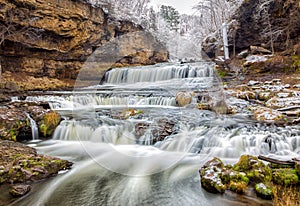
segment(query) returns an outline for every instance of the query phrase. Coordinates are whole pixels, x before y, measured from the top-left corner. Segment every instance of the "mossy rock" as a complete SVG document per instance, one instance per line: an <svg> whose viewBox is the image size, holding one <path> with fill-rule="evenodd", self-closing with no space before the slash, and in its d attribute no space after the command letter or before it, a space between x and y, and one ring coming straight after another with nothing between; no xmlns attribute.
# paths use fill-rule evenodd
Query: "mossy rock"
<svg viewBox="0 0 300 206"><path fill-rule="evenodd" d="M270 182L272 179L272 172L271 168L270 168L257 158L258 157L247 155L242 155L239 160L237 164L235 164L233 168L234 168L235 171L245 172L250 181L257 183L260 182Z"/></svg>
<svg viewBox="0 0 300 206"><path fill-rule="evenodd" d="M273 170L273 181L277 184L285 186L289 186L298 184L299 182L299 178L295 169L277 169Z"/></svg>
<svg viewBox="0 0 300 206"><path fill-rule="evenodd" d="M10 195L12 195L14 197L19 197L23 196L29 192L30 192L31 188L31 186L29 185L13 185L9 190Z"/></svg>
<svg viewBox="0 0 300 206"><path fill-rule="evenodd" d="M242 181L238 182L232 181L230 181L229 186L228 186L230 190L239 194L244 194L246 190L247 186L247 183L246 183Z"/></svg>
<svg viewBox="0 0 300 206"><path fill-rule="evenodd" d="M209 192L214 193L224 193L226 189L227 188L225 184L222 183L222 178L221 180L222 173L224 169L224 165L222 161L218 158L213 158L213 159L209 161L200 169L201 185L203 188Z"/></svg>
<svg viewBox="0 0 300 206"><path fill-rule="evenodd" d="M245 173L241 172L231 171L229 175L229 182L228 187L230 190L235 192L239 194L244 194L249 183L249 179L246 175Z"/></svg>
<svg viewBox="0 0 300 206"><path fill-rule="evenodd" d="M263 183L259 183L255 185L255 191L258 197L260 197L264 199L271 200L273 196L273 191L272 187Z"/></svg>
<svg viewBox="0 0 300 206"><path fill-rule="evenodd" d="M51 136L60 122L61 118L59 114L57 112L51 111L47 113L43 116L43 118L39 123L39 127L40 133L41 133L43 137L47 137Z"/></svg>

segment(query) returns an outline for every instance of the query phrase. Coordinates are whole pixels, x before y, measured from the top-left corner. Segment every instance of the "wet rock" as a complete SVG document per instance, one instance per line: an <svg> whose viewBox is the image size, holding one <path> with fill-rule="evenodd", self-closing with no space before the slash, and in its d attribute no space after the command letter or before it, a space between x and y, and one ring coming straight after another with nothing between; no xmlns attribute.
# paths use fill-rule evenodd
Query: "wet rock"
<svg viewBox="0 0 300 206"><path fill-rule="evenodd" d="M255 191L258 197L262 197L260 198L271 200L273 196L272 187L268 186L263 183L259 183L257 184L256 184L254 188L255 188Z"/></svg>
<svg viewBox="0 0 300 206"><path fill-rule="evenodd" d="M159 141L163 141L167 136L171 136L170 135L175 133L175 129L174 128L175 122L171 120L165 119L164 119L157 120L159 121L150 127L154 127L152 130L153 140L153 144L154 144Z"/></svg>
<svg viewBox="0 0 300 206"><path fill-rule="evenodd" d="M247 176L244 172L240 172L232 171L230 173L230 181L228 187L230 190L239 194L244 194L249 183L249 180Z"/></svg>
<svg viewBox="0 0 300 206"><path fill-rule="evenodd" d="M210 103L204 103L200 102L202 103L197 103L197 108L200 110L211 110L211 105L208 104Z"/></svg>
<svg viewBox="0 0 300 206"><path fill-rule="evenodd" d="M204 164L204 165L200 170L201 184L204 189L210 192L215 193L222 193L228 189L239 194L244 194L249 187L253 187L257 195L258 196L264 199L270 199L273 197L274 187L277 188L279 183L279 185L288 186L293 186L298 187L299 179L297 171L299 169L299 165L296 164L295 168L286 168L270 167L258 159L258 157L249 155L242 155L237 163L233 165L224 165L222 161L218 158L214 158Z"/></svg>
<svg viewBox="0 0 300 206"><path fill-rule="evenodd" d="M200 169L201 185L204 189L212 193L224 193L226 188L226 184L225 186L222 182L221 176L224 166L223 162L219 159L217 158L213 158L213 159L209 161Z"/></svg>
<svg viewBox="0 0 300 206"><path fill-rule="evenodd" d="M71 168L72 163L68 161L39 154L37 154L36 150L30 147L24 145L20 143L5 141L0 140L0 165L3 166L0 170L0 183L20 183L37 181L57 174L61 170L66 170Z"/></svg>
<svg viewBox="0 0 300 206"><path fill-rule="evenodd" d="M39 128L40 133L44 136L42 137L50 137L54 132L56 128L59 124L61 120L61 118L59 114L57 112L53 111L47 111L49 112L45 113L41 121L38 122Z"/></svg>
<svg viewBox="0 0 300 206"><path fill-rule="evenodd" d="M17 108L0 108L0 138L3 139L17 141L19 134L20 136L20 131L26 132L25 131L30 131L30 126L28 121L26 121L26 116L23 111ZM29 135L28 139L32 138Z"/></svg>
<svg viewBox="0 0 300 206"><path fill-rule="evenodd" d="M176 99L176 100L179 106L183 107L191 103L192 99L192 97L191 93L187 92L179 92L178 94L177 92Z"/></svg>
<svg viewBox="0 0 300 206"><path fill-rule="evenodd" d="M273 170L273 181L277 184L279 184L285 186L297 185L299 181L299 176L298 178L297 171L294 169L277 169Z"/></svg>
<svg viewBox="0 0 300 206"><path fill-rule="evenodd" d="M229 186L228 186L230 190L239 194L244 194L246 190L247 187L247 183L243 182L244 181L238 182L231 181L229 184Z"/></svg>
<svg viewBox="0 0 300 206"><path fill-rule="evenodd" d="M41 106L36 103L12 102L14 103L9 104L7 108L0 108L0 139L19 141L32 140L32 133L30 121L28 117L26 116L25 111L29 114L32 119L34 119L39 129L41 136L46 137L51 136L55 129L58 125L60 121L60 115L57 113L48 109L45 109Z"/></svg>
<svg viewBox="0 0 300 206"><path fill-rule="evenodd" d="M20 197L26 195L29 191L30 193L31 187L30 185L13 185L9 190L10 195L12 195L14 197Z"/></svg>
<svg viewBox="0 0 300 206"><path fill-rule="evenodd" d="M255 156L246 155L242 155L239 160L233 167L234 170L236 171L245 172L250 181L259 182L270 182L272 179L272 170Z"/></svg>
<svg viewBox="0 0 300 206"><path fill-rule="evenodd" d="M174 126L175 126L175 122L173 120L165 119L160 119L155 122L151 124L143 123L139 123L135 125L136 138L140 140L140 138L146 133L147 129L149 133L148 133L151 137L151 144L155 144L157 142L162 141L167 137L171 135L176 133Z"/></svg>
<svg viewBox="0 0 300 206"><path fill-rule="evenodd" d="M277 121L284 120L285 116L280 112L276 110L271 109L264 107L252 107L250 108L253 112L254 118L259 121Z"/></svg>
<svg viewBox="0 0 300 206"><path fill-rule="evenodd" d="M235 87L235 90L242 91L243 92L248 91L252 91L251 87L247 86L249 85L241 84L243 85L239 85Z"/></svg>
<svg viewBox="0 0 300 206"><path fill-rule="evenodd" d="M149 124L143 123L139 123L135 125L136 138L138 139L145 134L146 130L149 128Z"/></svg>

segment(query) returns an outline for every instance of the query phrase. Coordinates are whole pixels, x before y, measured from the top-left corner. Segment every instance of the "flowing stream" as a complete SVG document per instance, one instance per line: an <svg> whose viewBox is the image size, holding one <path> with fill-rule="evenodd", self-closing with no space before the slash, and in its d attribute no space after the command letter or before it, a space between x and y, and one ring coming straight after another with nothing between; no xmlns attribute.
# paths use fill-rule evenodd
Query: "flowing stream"
<svg viewBox="0 0 300 206"><path fill-rule="evenodd" d="M201 187L198 171L205 162L214 156L222 158L225 162L232 163L243 154L257 155L262 154L278 158L289 157L299 157L300 151L300 126L283 127L269 126L252 121L247 110L248 102L230 97L226 97L221 84L215 74L212 63L202 61L189 64L161 64L153 66L117 69L113 69L107 72L101 85L85 88L76 89L72 92L59 92L41 96L28 97L26 101L48 101L53 109L61 113L64 119L57 128L51 140L33 144L41 153L67 159L75 163L71 170L53 179L37 185L30 194L15 202L11 205L193 205L209 206L214 205L271 205L268 201L254 199L249 196L244 197L208 194ZM226 102L237 107L240 112L235 115L220 115L211 111L197 109L197 104L208 100L214 102ZM176 95L181 92L191 98L188 105L179 108ZM214 104L216 112L220 105Z"/></svg>
<svg viewBox="0 0 300 206"><path fill-rule="evenodd" d="M30 121L30 125L32 133L32 140L38 140L39 136L37 124L36 124L35 120L33 120L29 114L25 112L25 114L29 120Z"/></svg>

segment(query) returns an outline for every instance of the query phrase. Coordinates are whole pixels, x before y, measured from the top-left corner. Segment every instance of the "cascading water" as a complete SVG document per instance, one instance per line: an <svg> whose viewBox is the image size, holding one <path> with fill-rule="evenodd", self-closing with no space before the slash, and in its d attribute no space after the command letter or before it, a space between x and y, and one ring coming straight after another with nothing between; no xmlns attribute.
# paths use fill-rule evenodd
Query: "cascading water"
<svg viewBox="0 0 300 206"><path fill-rule="evenodd" d="M175 79L189 78L202 77L208 77L214 75L213 67L209 63L203 64L189 64L177 65L172 64L162 67L161 65L153 66L130 68L113 69L107 72L105 76L105 82L115 84L125 83L150 82L162 81L166 80Z"/></svg>
<svg viewBox="0 0 300 206"><path fill-rule="evenodd" d="M39 143L36 147L40 152L68 159L75 162L74 168L67 173L35 188L29 196L17 201L13 205L164 205L241 205L249 204L258 205L271 205L270 202L244 198L241 202L222 196L214 196L203 191L200 187L198 171L205 161L214 156L220 157L226 162L231 163L245 153L254 155L263 154L279 158L283 156L299 157L300 149L300 126L292 126L283 128L259 124L249 119L247 113L247 102L231 98L226 100L244 113L230 116L222 116L210 111L196 109L197 103L207 98L218 103L225 99L220 85L213 72L213 64L204 62L190 64L163 64L152 66L132 68L112 69L106 73L104 85L87 88L58 96L28 97L27 101L48 101L52 103L52 107L66 117L57 128L53 136L53 140ZM189 93L192 99L185 107L179 107L176 100L177 92Z"/></svg>
<svg viewBox="0 0 300 206"><path fill-rule="evenodd" d="M29 114L25 112L25 114L29 120L30 121L30 125L32 133L32 140L37 140L39 137L38 128L36 123L34 119L33 120Z"/></svg>

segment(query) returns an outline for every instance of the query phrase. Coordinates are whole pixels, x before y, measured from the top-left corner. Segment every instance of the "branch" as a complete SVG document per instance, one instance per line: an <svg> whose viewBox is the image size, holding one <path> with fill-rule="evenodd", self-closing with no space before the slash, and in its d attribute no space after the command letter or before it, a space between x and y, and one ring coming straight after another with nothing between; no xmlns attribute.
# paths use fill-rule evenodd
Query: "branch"
<svg viewBox="0 0 300 206"><path fill-rule="evenodd" d="M269 157L265 157L265 156L260 155L259 154L258 159L263 160L268 162L277 164L282 165L295 166L296 162L300 162L300 161L294 158L291 160L286 160L288 161L274 159Z"/></svg>

